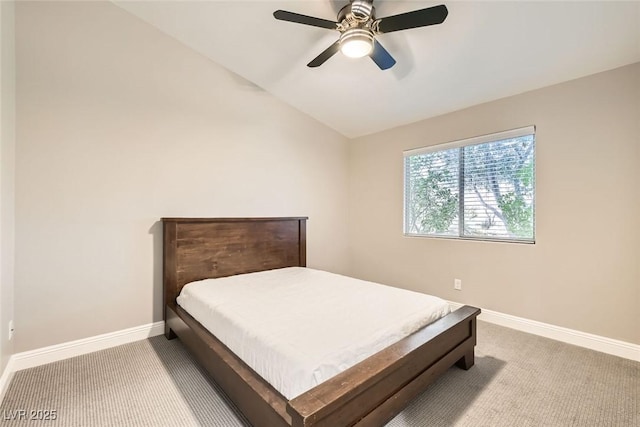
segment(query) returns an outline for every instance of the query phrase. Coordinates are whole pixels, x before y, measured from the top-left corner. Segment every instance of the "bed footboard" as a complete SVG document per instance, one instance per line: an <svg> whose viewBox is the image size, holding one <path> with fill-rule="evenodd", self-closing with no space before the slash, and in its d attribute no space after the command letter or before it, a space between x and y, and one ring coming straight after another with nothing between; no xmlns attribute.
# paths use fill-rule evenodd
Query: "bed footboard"
<svg viewBox="0 0 640 427"><path fill-rule="evenodd" d="M450 367L456 365L467 370L473 365L476 340L476 318L481 310L470 306L464 306L406 338L374 355L292 400L288 401L179 306L176 311L167 306L167 325L169 333L177 335L183 343L249 420L255 426L329 427L342 426L382 426L401 411L416 396Z"/></svg>
<svg viewBox="0 0 640 427"><path fill-rule="evenodd" d="M289 402L286 409L292 418L292 426L381 426L402 410L412 398L421 392L442 373L455 364L466 370L473 365L476 340L476 318L481 311L475 307L465 306L325 382Z"/></svg>

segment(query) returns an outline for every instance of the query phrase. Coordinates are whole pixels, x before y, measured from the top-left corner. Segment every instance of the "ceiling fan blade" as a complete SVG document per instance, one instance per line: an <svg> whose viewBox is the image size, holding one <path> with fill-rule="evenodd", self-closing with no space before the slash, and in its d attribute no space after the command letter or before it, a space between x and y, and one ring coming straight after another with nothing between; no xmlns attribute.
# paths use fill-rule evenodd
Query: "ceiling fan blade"
<svg viewBox="0 0 640 427"><path fill-rule="evenodd" d="M372 52L370 55L371 58L381 70L385 70L393 67L396 63L395 59L391 56L387 50L376 40L374 40L374 47Z"/></svg>
<svg viewBox="0 0 640 427"><path fill-rule="evenodd" d="M340 48L340 41L338 40L328 48L319 55L306 66L311 67L317 67L321 65L338 52Z"/></svg>
<svg viewBox="0 0 640 427"><path fill-rule="evenodd" d="M337 28L337 23L332 21L327 20L308 16L291 12L280 10L276 10L273 14L276 19L290 22L308 25L318 27L336 30Z"/></svg>
<svg viewBox="0 0 640 427"><path fill-rule="evenodd" d="M402 30L438 24L443 23L449 13L445 5L437 6L382 18L379 20L378 29L380 33L387 33Z"/></svg>

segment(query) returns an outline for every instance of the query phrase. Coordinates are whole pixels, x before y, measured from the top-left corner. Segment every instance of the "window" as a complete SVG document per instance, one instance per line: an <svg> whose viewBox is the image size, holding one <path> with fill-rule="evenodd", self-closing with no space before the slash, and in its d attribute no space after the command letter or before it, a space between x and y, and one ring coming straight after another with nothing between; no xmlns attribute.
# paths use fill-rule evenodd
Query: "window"
<svg viewBox="0 0 640 427"><path fill-rule="evenodd" d="M535 223L534 219L535 183L535 127L523 128L435 146L412 150L404 152L405 188L405 210L404 233L413 236L432 236L473 239L527 242L534 243Z"/></svg>

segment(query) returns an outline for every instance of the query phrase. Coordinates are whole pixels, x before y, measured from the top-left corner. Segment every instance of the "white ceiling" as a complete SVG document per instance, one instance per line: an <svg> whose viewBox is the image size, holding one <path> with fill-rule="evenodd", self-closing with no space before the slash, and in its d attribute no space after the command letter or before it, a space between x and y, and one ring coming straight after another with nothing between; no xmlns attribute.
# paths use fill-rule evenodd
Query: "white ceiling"
<svg viewBox="0 0 640 427"><path fill-rule="evenodd" d="M378 18L444 3L450 11L444 24L380 35L378 39L398 62L391 70L381 71L369 58L349 59L338 53L319 68L310 69L305 65L337 39L339 32L276 20L271 15L277 8L335 21L337 10L348 1L318 0L280 1L114 1L118 5L232 71L348 137L357 137L497 99L640 61L640 2L589 1L585 2L459 1L374 1Z"/></svg>

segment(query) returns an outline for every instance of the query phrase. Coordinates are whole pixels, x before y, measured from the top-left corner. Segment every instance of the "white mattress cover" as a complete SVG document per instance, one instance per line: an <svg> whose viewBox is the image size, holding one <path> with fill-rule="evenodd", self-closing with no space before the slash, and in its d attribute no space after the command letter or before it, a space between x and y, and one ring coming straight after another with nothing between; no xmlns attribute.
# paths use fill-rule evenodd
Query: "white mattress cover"
<svg viewBox="0 0 640 427"><path fill-rule="evenodd" d="M194 282L186 285L177 299L178 304L182 307L284 396L291 399L450 312L448 303L437 297L303 267L287 268Z"/></svg>

